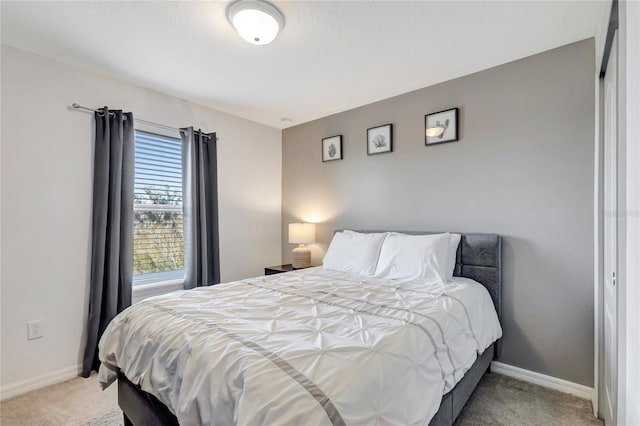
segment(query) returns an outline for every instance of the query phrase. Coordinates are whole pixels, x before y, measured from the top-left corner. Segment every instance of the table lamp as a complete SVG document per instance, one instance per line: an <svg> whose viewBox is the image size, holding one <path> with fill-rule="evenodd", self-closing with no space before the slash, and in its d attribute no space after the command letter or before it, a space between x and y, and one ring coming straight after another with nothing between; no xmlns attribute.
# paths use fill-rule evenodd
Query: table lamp
<svg viewBox="0 0 640 426"><path fill-rule="evenodd" d="M294 269L306 268L311 266L311 252L309 248L304 245L315 242L316 227L315 224L307 223L290 223L288 231L289 233L289 243L298 244L300 245L292 251L292 265Z"/></svg>

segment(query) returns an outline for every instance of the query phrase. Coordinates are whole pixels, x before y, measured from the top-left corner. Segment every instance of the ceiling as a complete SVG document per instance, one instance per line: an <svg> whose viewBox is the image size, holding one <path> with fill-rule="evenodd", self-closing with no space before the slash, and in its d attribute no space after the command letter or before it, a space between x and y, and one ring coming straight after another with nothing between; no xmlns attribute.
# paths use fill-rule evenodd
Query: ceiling
<svg viewBox="0 0 640 426"><path fill-rule="evenodd" d="M275 127L284 128L475 72L593 36L602 13L603 3L598 1L518 1L273 1L285 17L284 29L272 44L264 46L252 45L241 39L226 19L227 1L204 1L158 2L149 1L23 2L2 1L1 5L2 43Z"/></svg>

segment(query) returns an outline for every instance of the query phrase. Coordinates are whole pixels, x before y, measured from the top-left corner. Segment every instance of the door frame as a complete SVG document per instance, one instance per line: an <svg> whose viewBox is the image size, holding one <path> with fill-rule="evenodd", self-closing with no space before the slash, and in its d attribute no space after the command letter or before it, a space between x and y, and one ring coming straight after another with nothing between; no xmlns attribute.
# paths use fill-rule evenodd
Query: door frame
<svg viewBox="0 0 640 426"><path fill-rule="evenodd" d="M619 424L640 424L640 408L637 403L640 398L640 367L637 361L640 357L640 313L638 309L640 305L640 230L640 173L638 165L640 161L640 125L637 118L640 114L640 84L637 77L640 73L640 4L635 1L621 1L619 10L618 73L618 131L620 167L619 210L619 271L618 292L619 296L618 313L618 410L617 417Z"/></svg>
<svg viewBox="0 0 640 426"><path fill-rule="evenodd" d="M640 241L640 167L640 124L637 119L640 114L640 83L637 78L640 73L640 2L613 0L606 43L599 80L596 84L596 121L594 202L596 214L594 220L595 239L594 256L594 391L593 402L594 412L598 414L598 404L602 402L600 395L602 366L603 274L603 177L603 77L606 70L613 33L618 29L618 183L618 221L618 267L617 282L619 302L617 311L618 337L617 420L619 424L640 424L640 407L635 401L640 400L640 365L633 360L640 359L640 337L640 285Z"/></svg>
<svg viewBox="0 0 640 426"><path fill-rule="evenodd" d="M603 111L603 209L603 231L602 292L600 334L601 342L600 381L599 413L607 425L617 424L618 408L618 309L619 302L617 281L620 263L619 258L620 245L619 216L621 195L620 186L620 174L621 168L619 155L618 118L619 91L618 78L618 51L617 32L615 32L611 46L607 69L602 79L603 89L601 106Z"/></svg>

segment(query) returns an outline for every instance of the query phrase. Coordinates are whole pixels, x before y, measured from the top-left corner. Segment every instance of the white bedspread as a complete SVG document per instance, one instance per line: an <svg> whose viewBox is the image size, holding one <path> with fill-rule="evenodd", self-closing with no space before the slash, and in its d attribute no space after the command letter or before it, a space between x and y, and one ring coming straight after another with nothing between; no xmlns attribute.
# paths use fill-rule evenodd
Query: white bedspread
<svg viewBox="0 0 640 426"><path fill-rule="evenodd" d="M122 369L128 378L168 406L182 425L318 425L427 424L438 409L442 395L451 390L475 360L502 332L490 296L485 288L473 280L462 278L443 284L433 285L363 277L311 268L303 270L173 293L145 300L127 309L111 322L100 341L101 381L105 384L113 380L115 370Z"/></svg>

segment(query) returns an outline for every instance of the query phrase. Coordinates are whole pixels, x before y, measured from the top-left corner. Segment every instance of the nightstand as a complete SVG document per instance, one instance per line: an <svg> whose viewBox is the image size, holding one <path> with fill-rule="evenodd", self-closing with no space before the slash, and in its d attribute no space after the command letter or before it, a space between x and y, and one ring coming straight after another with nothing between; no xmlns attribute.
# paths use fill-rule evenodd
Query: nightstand
<svg viewBox="0 0 640 426"><path fill-rule="evenodd" d="M294 269L291 264L283 264L285 265L281 265L266 267L265 270L265 275L270 275L288 272L294 270Z"/></svg>

